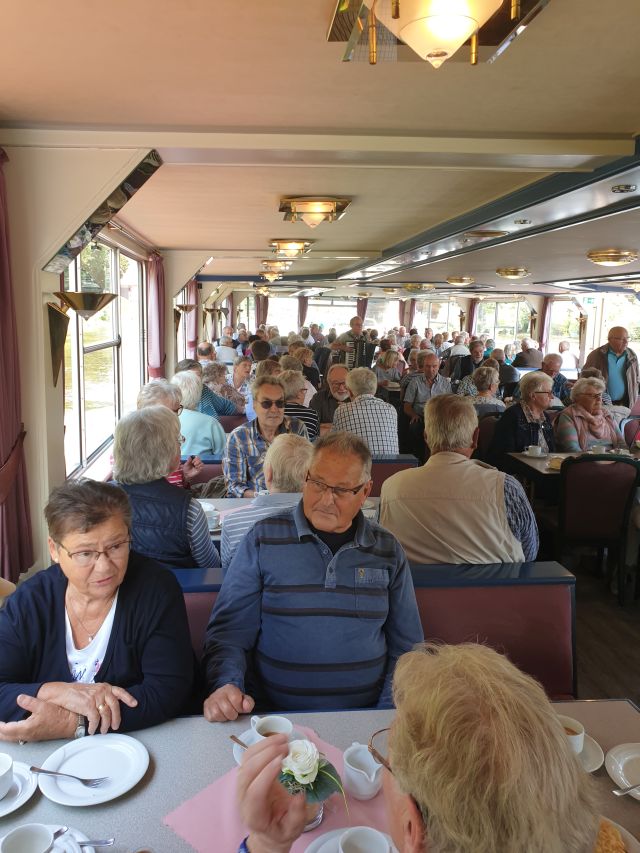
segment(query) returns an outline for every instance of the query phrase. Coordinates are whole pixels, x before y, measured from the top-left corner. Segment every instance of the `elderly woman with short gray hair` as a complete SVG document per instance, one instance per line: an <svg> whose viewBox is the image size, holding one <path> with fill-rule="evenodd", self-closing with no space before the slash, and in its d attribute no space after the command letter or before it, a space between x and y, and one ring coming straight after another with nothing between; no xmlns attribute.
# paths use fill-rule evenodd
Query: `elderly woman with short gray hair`
<svg viewBox="0 0 640 853"><path fill-rule="evenodd" d="M226 435L220 423L213 417L197 411L198 406L202 393L202 380L198 374L190 370L176 373L170 381L181 390L183 411L179 414L181 430L185 440L182 450L184 455L208 455L221 456L226 446Z"/></svg>
<svg viewBox="0 0 640 853"><path fill-rule="evenodd" d="M502 414L505 410L505 403L496 397L499 385L499 373L496 368L485 364L477 369L471 374L471 378L477 390L477 394L472 397L476 413L479 419L489 414Z"/></svg>
<svg viewBox="0 0 640 853"><path fill-rule="evenodd" d="M242 394L233 387L228 381L227 365L220 362L210 362L203 367L203 383L215 393L229 400L233 403L239 415L245 414L246 401Z"/></svg>
<svg viewBox="0 0 640 853"><path fill-rule="evenodd" d="M627 448L624 439L610 412L603 405L602 397L606 387L604 381L597 378L580 378L571 389L571 405L564 409L556 419L554 427L557 449L561 452L576 452L588 450L595 445L604 445L616 448Z"/></svg>
<svg viewBox="0 0 640 853"><path fill-rule="evenodd" d="M528 445L540 445L543 452L556 451L555 440L551 422L546 412L547 407L553 398L553 379L540 371L534 371L524 375L520 381L521 399L505 411L496 425L494 434L488 451L488 461L502 470L509 471L509 461L508 454L514 452L523 452Z"/></svg>
<svg viewBox="0 0 640 853"><path fill-rule="evenodd" d="M289 369L282 372L279 376L284 389L285 399L285 405L284 410L285 416L296 418L303 422L307 429L309 440L314 441L320 433L318 412L304 404L305 397L307 392L307 381L302 372L295 369ZM287 356L292 360L298 360Z"/></svg>
<svg viewBox="0 0 640 853"><path fill-rule="evenodd" d="M115 481L129 496L133 516L132 539L135 550L169 567L216 567L220 565L219 554L211 542L206 517L200 504L186 491L168 483L164 477L175 470L180 459L181 443L180 424L176 415L164 406L150 406L124 416L115 428L113 477Z"/></svg>

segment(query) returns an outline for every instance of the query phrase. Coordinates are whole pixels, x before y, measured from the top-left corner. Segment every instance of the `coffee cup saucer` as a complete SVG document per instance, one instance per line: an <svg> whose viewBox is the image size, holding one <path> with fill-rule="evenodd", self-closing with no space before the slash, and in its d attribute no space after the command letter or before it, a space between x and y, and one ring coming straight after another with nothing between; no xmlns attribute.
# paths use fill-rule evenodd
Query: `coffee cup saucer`
<svg viewBox="0 0 640 853"><path fill-rule="evenodd" d="M251 746L257 742L258 738L253 726L238 736L247 746ZM242 755L244 751L242 747L235 743L234 742L232 752L233 752L233 756L237 764L240 765L242 761ZM289 738L289 740L307 739L303 733L294 728Z"/></svg>
<svg viewBox="0 0 640 853"><path fill-rule="evenodd" d="M308 847L306 848L305 853L338 853L340 836L352 827L342 827L342 828L331 830L312 840ZM390 853L398 853L397 849L393 843L391 837L387 834L383 832L390 846Z"/></svg>
<svg viewBox="0 0 640 853"><path fill-rule="evenodd" d="M13 782L7 794L0 801L0 818L16 810L28 800L33 794L37 787L37 779L36 775L31 773L28 765L21 762L13 762Z"/></svg>
<svg viewBox="0 0 640 853"><path fill-rule="evenodd" d="M589 773L593 773L601 767L604 762L604 754L602 749L595 739L585 733L584 738L584 743L582 751L578 756L584 770Z"/></svg>

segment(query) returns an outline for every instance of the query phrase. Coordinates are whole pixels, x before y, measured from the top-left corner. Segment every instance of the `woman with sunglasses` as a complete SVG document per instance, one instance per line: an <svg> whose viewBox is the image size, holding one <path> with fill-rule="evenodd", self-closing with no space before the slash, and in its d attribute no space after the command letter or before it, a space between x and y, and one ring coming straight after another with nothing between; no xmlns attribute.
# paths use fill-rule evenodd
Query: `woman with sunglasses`
<svg viewBox="0 0 640 853"><path fill-rule="evenodd" d="M622 435L609 410L603 406L603 394L607 388L603 380L595 378L580 378L571 389L571 405L564 409L556 419L554 426L556 441L556 449L560 452L578 452L588 450L595 445L605 445L615 448L626 448L626 444Z"/></svg>
<svg viewBox="0 0 640 853"><path fill-rule="evenodd" d="M252 386L253 405L256 415L255 419L238 427L229 434L226 448L223 458L223 471L227 487L227 496L253 498L257 492L266 489L263 467L266 451L276 435L287 433L300 435L309 438L305 425L296 418L289 418L284 415L285 399L284 385L277 376L266 375L257 377Z"/></svg>
<svg viewBox="0 0 640 853"><path fill-rule="evenodd" d="M53 565L22 583L0 612L0 740L24 742L77 737L112 731L126 732L158 724L185 712L193 685L194 663L183 595L173 574L131 550L131 509L125 492L113 485L89 480L69 481L52 492L45 511L49 534L48 543Z"/></svg>
<svg viewBox="0 0 640 853"><path fill-rule="evenodd" d="M396 666L393 681L396 712L390 728L375 733L368 746L373 755L383 766L383 792L392 840L400 853L584 853L625 849L617 829L599 816L591 780L570 747L562 724L540 685L495 651L478 643L439 647L431 643L401 656ZM291 796L277 780L287 748L286 736L277 734L247 749L237 779L238 804L244 822L251 832L238 849L251 853L287 853L305 825L304 795Z"/></svg>

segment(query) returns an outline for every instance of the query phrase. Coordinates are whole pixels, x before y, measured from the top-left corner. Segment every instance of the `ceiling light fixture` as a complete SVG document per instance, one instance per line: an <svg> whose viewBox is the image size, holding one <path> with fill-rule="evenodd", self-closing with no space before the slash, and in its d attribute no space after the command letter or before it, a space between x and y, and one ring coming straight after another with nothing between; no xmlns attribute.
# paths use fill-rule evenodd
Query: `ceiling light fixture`
<svg viewBox="0 0 640 853"><path fill-rule="evenodd" d="M393 287L386 287L382 288L383 292L388 295L393 295L397 294L398 289Z"/></svg>
<svg viewBox="0 0 640 853"><path fill-rule="evenodd" d="M514 224L517 225L521 226L533 224L531 219L524 218L514 219Z"/></svg>
<svg viewBox="0 0 640 853"><path fill-rule="evenodd" d="M265 271L273 273L280 273L286 271L291 265L293 261L275 260L262 260L262 267Z"/></svg>
<svg viewBox="0 0 640 853"><path fill-rule="evenodd" d="M621 266L638 260L638 254L637 250L623 249L607 248L603 249L592 250L587 253L587 258L593 263L604 266Z"/></svg>
<svg viewBox="0 0 640 853"><path fill-rule="evenodd" d="M323 222L332 222L342 218L352 199L328 197L291 197L281 199L279 208L280 212L285 214L284 220L294 222L301 220L313 229Z"/></svg>
<svg viewBox="0 0 640 853"><path fill-rule="evenodd" d="M408 292L415 293L421 292L426 289L425 285L418 283L409 283L404 285L404 290Z"/></svg>
<svg viewBox="0 0 640 853"><path fill-rule="evenodd" d="M633 282L628 282L627 284L626 282L624 286L632 290L636 293L640 293L640 281L635 281Z"/></svg>
<svg viewBox="0 0 640 853"><path fill-rule="evenodd" d="M521 279L527 277L531 274L528 269L521 267L509 267L505 268L496 268L496 274L506 279L515 280Z"/></svg>
<svg viewBox="0 0 640 853"><path fill-rule="evenodd" d="M286 258L297 258L309 251L313 241L278 239L274 239L269 242L272 250L276 256Z"/></svg>
<svg viewBox="0 0 640 853"><path fill-rule="evenodd" d="M475 281L474 277L470 276L448 276L446 280L447 280L448 284L454 286L463 286L473 284Z"/></svg>
<svg viewBox="0 0 640 853"><path fill-rule="evenodd" d="M267 272L262 274L262 278L271 283L282 278L280 274L273 272Z"/></svg>
<svg viewBox="0 0 640 853"><path fill-rule="evenodd" d="M619 184L611 187L611 192L618 194L622 194L635 192L637 190L637 186L633 184Z"/></svg>
<svg viewBox="0 0 640 853"><path fill-rule="evenodd" d="M372 295L371 292L363 291L358 291L357 294L359 298L368 298Z"/></svg>
<svg viewBox="0 0 640 853"><path fill-rule="evenodd" d="M468 231L463 234L463 241L467 242L475 240L481 240L496 239L502 237L507 236L509 232L504 230L486 229L477 229Z"/></svg>

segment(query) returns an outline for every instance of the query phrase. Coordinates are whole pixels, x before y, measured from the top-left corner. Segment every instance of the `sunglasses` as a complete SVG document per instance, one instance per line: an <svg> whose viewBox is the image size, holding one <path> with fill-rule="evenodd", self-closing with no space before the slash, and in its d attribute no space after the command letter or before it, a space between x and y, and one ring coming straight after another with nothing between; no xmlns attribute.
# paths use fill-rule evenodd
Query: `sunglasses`
<svg viewBox="0 0 640 853"><path fill-rule="evenodd" d="M285 405L284 399L279 399L277 400L264 400L258 401L259 405L265 410L268 410L274 406L279 409L283 409Z"/></svg>

